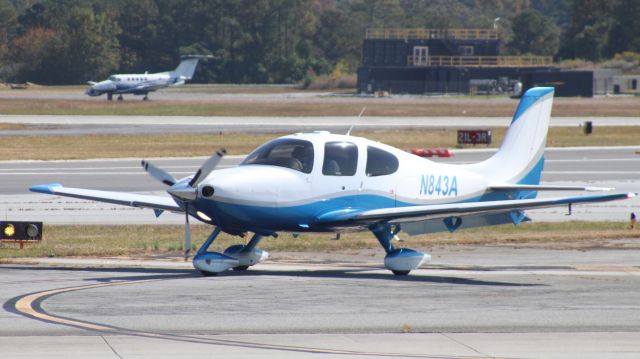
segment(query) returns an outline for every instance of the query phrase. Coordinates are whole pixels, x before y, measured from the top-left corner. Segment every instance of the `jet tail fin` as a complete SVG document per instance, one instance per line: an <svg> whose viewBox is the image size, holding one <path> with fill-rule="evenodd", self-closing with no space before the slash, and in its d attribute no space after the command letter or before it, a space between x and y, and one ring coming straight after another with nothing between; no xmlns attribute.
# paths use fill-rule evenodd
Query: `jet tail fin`
<svg viewBox="0 0 640 359"><path fill-rule="evenodd" d="M521 99L501 146L496 154L487 160L471 166L472 169L482 174L490 174L498 182L528 185L538 185L544 164L544 153L554 93L554 87L536 87L528 90Z"/></svg>
<svg viewBox="0 0 640 359"><path fill-rule="evenodd" d="M196 57L189 57L191 58L186 58L182 60L176 69L172 71L171 76L182 81L186 80L190 80L193 76L195 72L198 62L200 58Z"/></svg>

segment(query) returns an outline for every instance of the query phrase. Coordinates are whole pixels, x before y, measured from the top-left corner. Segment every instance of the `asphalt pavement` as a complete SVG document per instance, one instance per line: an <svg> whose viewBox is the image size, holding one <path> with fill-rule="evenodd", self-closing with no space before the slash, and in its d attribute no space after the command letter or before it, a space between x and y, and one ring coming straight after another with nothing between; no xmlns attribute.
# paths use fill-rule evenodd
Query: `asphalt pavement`
<svg viewBox="0 0 640 359"><path fill-rule="evenodd" d="M33 125L30 129L0 131L0 136L15 136L36 135L40 136L61 135L112 134L155 134L178 133L262 132L278 132L283 133L325 130L344 134L353 124L358 129L375 130L425 128L493 128L508 127L511 117L389 117L323 116L251 117L223 116L74 116L52 115L0 115L0 123L9 123ZM595 129L604 126L621 126L625 127L640 126L640 117L553 117L550 124L551 127L576 127L584 125L584 121L591 121Z"/></svg>
<svg viewBox="0 0 640 359"><path fill-rule="evenodd" d="M608 248L569 249L453 246L439 251L431 263L405 277L397 277L382 268L381 255L365 258L356 252L350 259L312 264L299 264L314 259L312 254L269 261L244 272L226 272L216 277L201 277L181 260L155 260L150 262L104 259L27 259L0 265L0 300L5 303L0 314L0 352L6 358L80 357L117 358L205 356L279 358L337 357L495 358L632 358L640 357L640 243L636 240L610 243Z"/></svg>
<svg viewBox="0 0 640 359"><path fill-rule="evenodd" d="M67 161L10 161L0 162L0 176L3 182L0 188L0 216L14 220L43 220L48 223L67 224L121 224L145 223L152 224L167 223L178 224L184 222L182 216L166 213L157 219L152 211L54 196L49 196L27 192L29 187L36 184L61 183L68 187L81 187L106 190L137 192L165 195L166 187L153 179L141 169L140 159L110 159L106 160ZM633 147L583 148L549 148L546 152L546 162L542 177L542 183L560 185L586 185L600 187L614 187L621 192L640 192L640 146ZM622 221L627 220L630 212L640 212L640 198L636 197L630 200L574 206L572 220L609 220ZM190 158L151 159L152 161L178 178L194 174L205 159L204 157ZM496 150L486 149L454 151L454 157L433 159L454 163L469 163L488 158ZM555 221L567 220L565 207L528 211L534 220ZM242 160L242 156L227 156L219 167L236 166ZM539 196L559 196L580 194L576 192L545 192Z"/></svg>

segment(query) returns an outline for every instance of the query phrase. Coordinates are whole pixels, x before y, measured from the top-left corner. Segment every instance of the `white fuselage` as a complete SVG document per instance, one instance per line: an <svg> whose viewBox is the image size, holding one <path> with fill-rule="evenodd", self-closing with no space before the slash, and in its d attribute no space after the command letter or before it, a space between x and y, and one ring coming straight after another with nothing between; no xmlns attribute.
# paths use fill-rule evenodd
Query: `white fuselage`
<svg viewBox="0 0 640 359"><path fill-rule="evenodd" d="M169 72L161 72L163 73L146 74L119 74L110 76L108 79L95 84L87 90L87 94L91 96L99 96L105 93L121 94L125 93L144 94L161 88L184 83L184 80L173 78Z"/></svg>
<svg viewBox="0 0 640 359"><path fill-rule="evenodd" d="M198 197L194 204L196 208L226 228L268 227L280 230L301 231L319 229L314 227L315 220L338 208L342 210L361 210L429 204L436 204L476 200L485 193L489 182L487 178L460 165L444 164L434 162L380 143L357 137L321 132L286 136L273 141L305 141L313 145L313 164L309 173L279 165L243 164L235 168L224 169L212 172L199 186ZM344 143L354 145L357 150L357 161L353 175L329 175L325 173L328 169L325 148L326 143ZM373 166L368 156L370 147L397 158L398 167L390 173L381 175L367 175L367 166ZM206 186L214 188L214 194L206 199L201 190Z"/></svg>

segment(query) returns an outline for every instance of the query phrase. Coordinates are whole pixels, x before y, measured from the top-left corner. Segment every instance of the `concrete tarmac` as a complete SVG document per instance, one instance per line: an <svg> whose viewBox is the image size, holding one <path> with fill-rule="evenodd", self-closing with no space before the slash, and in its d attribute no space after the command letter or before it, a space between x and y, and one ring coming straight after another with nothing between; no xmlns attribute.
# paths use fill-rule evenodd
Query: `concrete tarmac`
<svg viewBox="0 0 640 359"><path fill-rule="evenodd" d="M340 261L331 260L333 254L290 255L255 266L246 272L226 272L216 277L200 277L183 261L158 260L150 262L102 259L95 260L59 259L26 260L0 265L0 299L5 303L0 316L0 352L6 358L73 358L88 357L105 358L176 357L195 356L237 358L395 357L436 358L640 358L640 240L610 242L610 247L573 249L451 246L440 250L431 263L407 277L395 277L382 268L382 254L365 258L360 253L335 255ZM322 263L298 264L305 261L316 261L323 257Z"/></svg>
<svg viewBox="0 0 640 359"><path fill-rule="evenodd" d="M123 134L207 133L230 132L278 132L283 133L327 130L338 133L345 133L353 124L358 129L377 130L423 128L459 128L463 127L486 128L494 128L507 127L511 121L511 117L392 117L322 116L253 117L225 116L73 116L51 115L0 115L0 123L26 124L36 126L25 130L5 130L0 132L0 136L49 135ZM605 126L624 126L635 127L640 126L640 117L553 117L550 124L551 127L581 127L585 121L592 121L594 128Z"/></svg>
<svg viewBox="0 0 640 359"><path fill-rule="evenodd" d="M15 220L43 220L47 223L68 224L131 224L140 223L159 224L164 223L181 224L185 220L182 216L165 213L157 220L152 211L54 196L30 193L27 189L34 184L61 183L65 186L166 195L166 187L152 178L142 170L139 159L111 159L107 160L68 161L10 161L0 162L0 177L3 182L0 186L0 217ZM604 187L615 187L617 191L640 192L640 147L575 148L549 148L546 152L546 162L542 177L542 183L560 185L584 185ZM627 220L630 212L640 212L640 196L630 200L574 206L572 220ZM206 158L189 158L157 159L152 161L178 178L194 174ZM433 160L454 163L468 163L480 161L492 155L495 150L455 150L455 156L450 158L433 158ZM567 220L565 207L528 211L534 220L555 221ZM219 168L238 165L243 156L229 156L224 159ZM540 196L555 196L576 195L580 192L540 192Z"/></svg>

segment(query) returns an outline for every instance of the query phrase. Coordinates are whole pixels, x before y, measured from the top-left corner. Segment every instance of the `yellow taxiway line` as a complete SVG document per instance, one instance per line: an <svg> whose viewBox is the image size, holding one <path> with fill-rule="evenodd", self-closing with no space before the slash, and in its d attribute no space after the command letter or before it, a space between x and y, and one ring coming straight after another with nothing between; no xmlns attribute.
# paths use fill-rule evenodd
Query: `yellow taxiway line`
<svg viewBox="0 0 640 359"><path fill-rule="evenodd" d="M371 352L309 347L248 342L224 340L209 340L204 338L147 332L114 327L50 315L34 306L36 302L61 293L128 284L136 284L164 280L160 278L156 279L126 280L47 290L40 292L29 294L17 300L14 306L16 311L24 315L52 323L72 326L89 330L112 333L116 335L132 335L160 339L203 344L220 345L259 349L309 353L343 355L352 356L421 358L434 359L484 359L490 357L484 356L450 356L422 354Z"/></svg>
<svg viewBox="0 0 640 359"><path fill-rule="evenodd" d="M22 314L46 321L59 324L74 326L91 330L117 332L116 328L64 318L53 316L41 311L36 310L34 307L35 302L46 297L62 293L81 290L127 284L141 283L160 280L158 279L147 279L143 280L121 281L63 288L48 290L27 295L19 299L15 304L15 309Z"/></svg>

